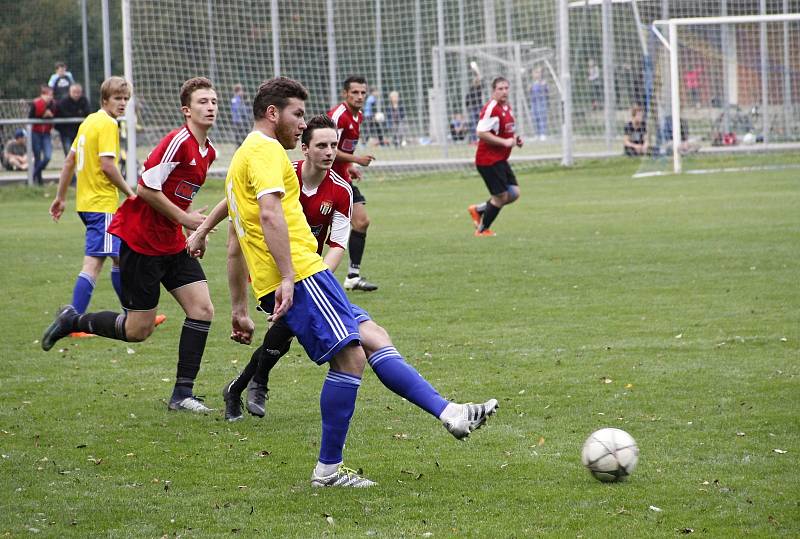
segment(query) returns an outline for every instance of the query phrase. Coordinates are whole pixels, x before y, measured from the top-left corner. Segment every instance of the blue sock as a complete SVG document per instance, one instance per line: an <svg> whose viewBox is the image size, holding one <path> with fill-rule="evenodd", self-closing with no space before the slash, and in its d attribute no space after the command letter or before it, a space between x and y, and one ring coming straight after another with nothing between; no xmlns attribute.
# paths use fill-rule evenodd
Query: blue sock
<svg viewBox="0 0 800 539"><path fill-rule="evenodd" d="M122 305L122 292L121 277L120 268L117 266L112 266L110 276L113 287L119 299Z"/></svg>
<svg viewBox="0 0 800 539"><path fill-rule="evenodd" d="M449 402L445 399L410 365L404 359L393 346L388 346L378 350L369 357L368 362L379 379L387 388L438 418Z"/></svg>
<svg viewBox="0 0 800 539"><path fill-rule="evenodd" d="M95 286L95 281L86 272L80 272L76 280L73 292L72 305L79 314L85 313L90 302Z"/></svg>
<svg viewBox="0 0 800 539"><path fill-rule="evenodd" d="M319 461L324 464L337 464L343 461L342 455L350 421L355 409L355 405L358 389L361 383L361 378L353 375L339 372L330 369L322 387L320 398L320 405L322 421L322 435L320 448Z"/></svg>

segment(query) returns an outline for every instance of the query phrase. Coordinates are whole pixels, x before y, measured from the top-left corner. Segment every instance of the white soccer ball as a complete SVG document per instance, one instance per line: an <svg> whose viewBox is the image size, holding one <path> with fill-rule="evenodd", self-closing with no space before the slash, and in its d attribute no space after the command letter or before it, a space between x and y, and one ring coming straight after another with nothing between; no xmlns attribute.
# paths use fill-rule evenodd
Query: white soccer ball
<svg viewBox="0 0 800 539"><path fill-rule="evenodd" d="M582 453L582 463L598 481L609 482L624 481L634 470L638 461L639 449L634 439L625 431L615 428L603 428L592 433L587 439L583 446Z"/></svg>
<svg viewBox="0 0 800 539"><path fill-rule="evenodd" d="M382 112L377 112L374 114L374 118L375 122L379 123L383 123L385 120L385 114Z"/></svg>
<svg viewBox="0 0 800 539"><path fill-rule="evenodd" d="M755 143L756 141L756 135L751 132L747 132L742 138L742 143L745 145L751 145Z"/></svg>

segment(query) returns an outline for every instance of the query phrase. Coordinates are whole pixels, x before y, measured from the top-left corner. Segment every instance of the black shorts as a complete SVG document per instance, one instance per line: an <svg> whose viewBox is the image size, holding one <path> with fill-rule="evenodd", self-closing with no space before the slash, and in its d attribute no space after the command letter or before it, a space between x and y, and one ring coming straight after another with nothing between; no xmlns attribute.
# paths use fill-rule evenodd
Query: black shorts
<svg viewBox="0 0 800 539"><path fill-rule="evenodd" d="M177 254L154 256L141 254L131 249L125 242L121 240L120 245L119 261L122 289L122 306L126 309L132 311L148 311L156 308L159 300L161 283L170 292L183 286L197 282L206 281L206 277L198 260L189 256L184 250Z"/></svg>
<svg viewBox="0 0 800 539"><path fill-rule="evenodd" d="M353 198L352 202L355 204L359 203L363 204L367 203L365 198L356 185L352 184L351 183Z"/></svg>
<svg viewBox="0 0 800 539"><path fill-rule="evenodd" d="M516 178L508 162L509 161L500 161L488 166L477 166L478 171L482 177L490 193L496 196L506 192L509 186L518 186Z"/></svg>

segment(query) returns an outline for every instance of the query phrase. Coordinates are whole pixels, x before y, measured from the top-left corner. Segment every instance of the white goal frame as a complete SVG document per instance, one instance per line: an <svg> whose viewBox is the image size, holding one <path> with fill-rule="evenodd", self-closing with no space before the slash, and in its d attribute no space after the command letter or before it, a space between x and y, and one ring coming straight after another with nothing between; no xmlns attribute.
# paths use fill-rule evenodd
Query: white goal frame
<svg viewBox="0 0 800 539"><path fill-rule="evenodd" d="M745 23L767 23L800 21L800 14L775 14L768 15L728 16L708 17L676 18L665 20L655 20L651 26L652 30L669 52L670 62L671 114L675 125L675 118L680 119L681 104L680 99L680 84L678 58L678 27L698 25L715 25ZM682 173L682 160L680 151L673 151L673 171L677 174ZM681 141L681 130L673 127L672 132L673 142L673 148L679 148ZM669 39L665 39L659 30L659 26L667 26Z"/></svg>

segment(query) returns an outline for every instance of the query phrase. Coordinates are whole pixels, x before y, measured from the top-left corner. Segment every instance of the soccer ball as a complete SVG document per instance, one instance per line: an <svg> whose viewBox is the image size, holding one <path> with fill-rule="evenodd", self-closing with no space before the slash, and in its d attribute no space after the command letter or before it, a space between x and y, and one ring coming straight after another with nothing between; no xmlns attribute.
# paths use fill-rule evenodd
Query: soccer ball
<svg viewBox="0 0 800 539"><path fill-rule="evenodd" d="M755 143L756 141L756 135L751 132L747 132L742 138L742 143L745 145L751 145Z"/></svg>
<svg viewBox="0 0 800 539"><path fill-rule="evenodd" d="M625 431L615 428L603 428L592 433L587 439L583 446L582 453L582 463L598 481L609 482L624 481L633 471L638 461L639 449L634 439Z"/></svg>

